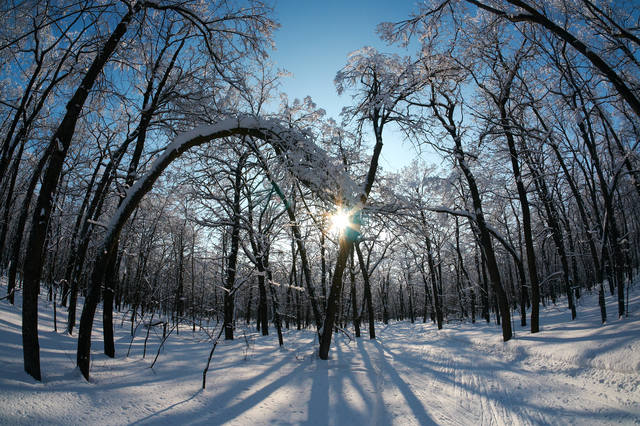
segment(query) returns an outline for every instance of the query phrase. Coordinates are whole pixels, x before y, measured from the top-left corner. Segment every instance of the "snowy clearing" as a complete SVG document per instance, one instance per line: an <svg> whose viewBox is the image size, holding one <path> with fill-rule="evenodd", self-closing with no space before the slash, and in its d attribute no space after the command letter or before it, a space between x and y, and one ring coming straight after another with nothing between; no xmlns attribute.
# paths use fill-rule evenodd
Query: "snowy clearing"
<svg viewBox="0 0 640 426"><path fill-rule="evenodd" d="M100 330L95 330L91 384L84 381L75 367L75 338L53 331L53 308L41 295L40 334L43 380L40 384L23 372L20 323L20 296L15 307L0 301L0 424L219 424L242 425L266 424L353 425L378 424L508 425L517 424L640 424L640 292L634 291L629 299L630 317L600 326L596 295L585 294L579 303L579 319L570 323L568 310L560 305L542 309L543 331L534 336L516 326L516 339L502 344L499 327L494 324L449 323L440 333L432 324L400 322L385 326L378 323L379 341L371 341L366 337L355 340L338 333L328 362L315 357L316 341L311 331L287 331L284 350L278 348L275 332L265 338L251 330L239 328L236 341L219 343L207 377L207 390L201 391L202 373L211 346L207 336L183 327L178 336L171 335L154 368L149 369L161 340L161 326L152 330L145 360L141 358L145 332L140 326L129 357L125 357L130 341L130 322L122 320L124 313L116 314L117 359L109 359L101 354ZM62 331L67 312L58 311L58 328ZM609 317L615 317L615 300L608 298Z"/></svg>

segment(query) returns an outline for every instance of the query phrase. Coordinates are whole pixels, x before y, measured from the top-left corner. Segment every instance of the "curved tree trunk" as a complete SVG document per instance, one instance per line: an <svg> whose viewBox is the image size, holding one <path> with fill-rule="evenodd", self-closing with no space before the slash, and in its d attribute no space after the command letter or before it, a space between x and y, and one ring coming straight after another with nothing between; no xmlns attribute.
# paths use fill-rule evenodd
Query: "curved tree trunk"
<svg viewBox="0 0 640 426"><path fill-rule="evenodd" d="M273 124L250 118L224 120L216 126L203 128L183 135L166 149L164 153L158 157L150 167L148 172L141 178L127 191L127 195L109 223L104 240L97 252L98 253L90 279L87 295L81 317L77 353L77 363L83 376L88 380L90 365L91 334L95 314L106 272L105 262L113 252L121 231L123 227L146 193L152 189L153 185L167 167L188 149L219 139L236 135L241 136L252 136L267 141L272 145L279 155L286 156L293 145L286 141L278 138L278 129L273 128ZM313 186L313 182L305 181L302 175L301 180L306 184ZM286 135L290 135L290 129L287 129Z"/></svg>
<svg viewBox="0 0 640 426"><path fill-rule="evenodd" d="M327 299L327 308L322 328L319 349L319 357L324 360L327 360L332 337L339 296L342 291L342 280L345 267L354 243L359 236L360 229L359 228L361 211L364 207L375 180L379 159L383 144L382 133L382 128L379 121L379 110L375 110L372 119L376 140L364 187L364 192L361 194L359 206L352 206L358 210L353 212L350 221L356 229L347 228L341 235L339 239L339 246L337 258L331 285Z"/></svg>
<svg viewBox="0 0 640 426"><path fill-rule="evenodd" d="M19 268L20 253L24 231L29 213L29 207L42 171L46 163L49 154L45 152L34 169L25 197L23 201L20 214L11 245L9 263L9 267L7 283L7 291L9 295L9 301L12 305L14 301L15 288L17 271Z"/></svg>
<svg viewBox="0 0 640 426"><path fill-rule="evenodd" d="M4 210L2 215L0 233L0 269L3 269L6 265L4 257L4 251L5 241L7 241L6 237L8 233L10 218L10 213L12 212L13 198L15 185L18 173L19 166L21 162L25 143L21 143L21 144L12 166L9 172L9 184L6 191L5 196Z"/></svg>
<svg viewBox="0 0 640 426"><path fill-rule="evenodd" d="M27 253L24 266L25 271L23 283L23 323L22 328L24 361L25 371L37 380L41 380L39 346L37 327L37 296L43 264L44 246L49 218L53 207L52 203L63 165L75 131L76 124L89 93L99 75L124 35L133 16L141 8L140 4L136 3L135 7L130 9L123 17L91 65L66 107L66 113L51 139L47 152L50 153L48 165L44 173L32 220L32 225L27 246Z"/></svg>

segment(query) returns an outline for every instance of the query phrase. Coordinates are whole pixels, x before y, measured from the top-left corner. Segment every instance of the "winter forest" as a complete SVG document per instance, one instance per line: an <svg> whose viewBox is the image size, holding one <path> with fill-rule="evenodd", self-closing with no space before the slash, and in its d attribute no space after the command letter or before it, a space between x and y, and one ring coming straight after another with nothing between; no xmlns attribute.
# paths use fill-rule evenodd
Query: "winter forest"
<svg viewBox="0 0 640 426"><path fill-rule="evenodd" d="M375 31L386 49L363 46L349 55L335 72L334 88L349 104L332 118L312 98L280 92L287 64L273 64L278 4L254 0L4 0L0 6L0 380L0 424L465 424L638 424L640 420L640 116L640 4L633 0L431 0L416 2L402 21L380 16ZM381 156L401 149L405 166L387 170Z"/></svg>

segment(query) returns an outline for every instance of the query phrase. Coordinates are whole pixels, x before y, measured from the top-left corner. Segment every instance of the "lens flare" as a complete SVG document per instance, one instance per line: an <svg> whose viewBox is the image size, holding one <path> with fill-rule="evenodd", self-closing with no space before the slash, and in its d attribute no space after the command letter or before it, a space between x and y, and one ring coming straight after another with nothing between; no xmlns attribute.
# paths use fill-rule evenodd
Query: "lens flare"
<svg viewBox="0 0 640 426"><path fill-rule="evenodd" d="M350 224L350 218L349 213L339 208L337 211L330 215L330 232L340 233L344 232Z"/></svg>

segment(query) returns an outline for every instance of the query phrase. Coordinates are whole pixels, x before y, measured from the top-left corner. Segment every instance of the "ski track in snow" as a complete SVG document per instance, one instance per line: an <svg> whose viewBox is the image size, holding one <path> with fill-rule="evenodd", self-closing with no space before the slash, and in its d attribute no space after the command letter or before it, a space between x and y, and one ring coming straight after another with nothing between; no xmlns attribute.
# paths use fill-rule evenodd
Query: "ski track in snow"
<svg viewBox="0 0 640 426"><path fill-rule="evenodd" d="M630 317L600 326L596 295L585 295L580 301L577 321L568 321L569 313L561 304L541 309L542 331L533 336L519 326L519 318L514 318L515 339L503 344L499 327L485 322L446 324L440 332L430 323L393 322L389 325L376 324L378 340L369 340L366 334L357 339L337 333L328 362L319 360L315 354L317 339L311 331L285 331L285 348L278 348L274 329L266 338L241 325L233 342L220 341L207 376L207 390L201 390L202 372L211 346L206 335L184 326L178 335L171 335L154 368L149 368L159 346L162 331L159 326L150 333L146 359L141 359L145 329L139 326L129 357L130 325L124 312L114 315L117 357L111 360L102 355L101 330L95 329L92 350L91 382L85 382L75 367L75 338L53 330L52 305L42 297L39 322L43 383L36 382L22 370L19 296L14 307L0 300L0 424L23 425L48 424L118 425L122 424L335 425L563 425L640 424L640 290L630 297ZM58 327L61 331L66 323L66 311L58 310ZM608 303L610 319L616 317L615 300L610 297ZM96 313L96 328L100 325L101 312Z"/></svg>

